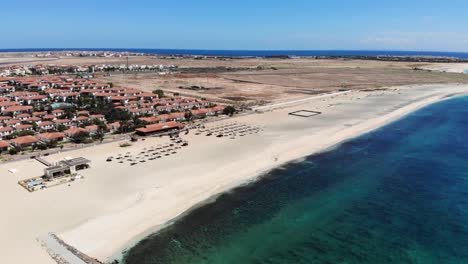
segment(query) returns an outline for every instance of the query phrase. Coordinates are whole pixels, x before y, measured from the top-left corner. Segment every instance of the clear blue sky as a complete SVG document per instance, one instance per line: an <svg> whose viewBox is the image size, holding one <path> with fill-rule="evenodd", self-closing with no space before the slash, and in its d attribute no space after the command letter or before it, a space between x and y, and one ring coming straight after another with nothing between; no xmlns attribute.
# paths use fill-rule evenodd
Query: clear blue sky
<svg viewBox="0 0 468 264"><path fill-rule="evenodd" d="M215 0L149 0L145 1L97 0L66 1L50 0L40 1L26 0L2 1L0 48L166 48L185 49L304 49L308 50L335 49L375 49L449 51L468 51L468 0L323 0L319 1L309 0L237 0L233 1Z"/></svg>

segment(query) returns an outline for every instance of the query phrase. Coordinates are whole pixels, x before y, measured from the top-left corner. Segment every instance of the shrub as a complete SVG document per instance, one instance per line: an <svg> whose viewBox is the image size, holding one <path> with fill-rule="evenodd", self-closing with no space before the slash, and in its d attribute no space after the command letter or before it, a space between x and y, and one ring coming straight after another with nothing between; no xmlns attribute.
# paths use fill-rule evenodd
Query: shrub
<svg viewBox="0 0 468 264"><path fill-rule="evenodd" d="M48 149L48 146L45 144L38 144L37 147L39 150L44 150Z"/></svg>
<svg viewBox="0 0 468 264"><path fill-rule="evenodd" d="M85 132L80 132L74 135L75 136L70 137L70 140L75 143L86 143L86 142L89 138L89 134Z"/></svg>
<svg viewBox="0 0 468 264"><path fill-rule="evenodd" d="M18 152L19 151L15 148L11 148L9 151L9 154L12 155L16 155Z"/></svg>
<svg viewBox="0 0 468 264"><path fill-rule="evenodd" d="M232 116L236 111L236 109L232 106L227 106L223 111L224 114L227 115Z"/></svg>
<svg viewBox="0 0 468 264"><path fill-rule="evenodd" d="M164 91L160 89L156 89L158 90L154 90L153 93L153 94L157 94L159 98L163 98L164 96Z"/></svg>

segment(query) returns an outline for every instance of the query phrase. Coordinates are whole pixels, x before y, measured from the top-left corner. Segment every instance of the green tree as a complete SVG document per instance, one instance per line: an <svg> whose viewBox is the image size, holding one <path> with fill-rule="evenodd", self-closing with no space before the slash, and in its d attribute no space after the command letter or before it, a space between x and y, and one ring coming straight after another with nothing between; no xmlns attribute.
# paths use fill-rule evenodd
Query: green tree
<svg viewBox="0 0 468 264"><path fill-rule="evenodd" d="M9 151L9 154L12 155L16 155L18 152L19 151L15 148L11 148Z"/></svg>
<svg viewBox="0 0 468 264"><path fill-rule="evenodd" d="M68 119L72 119L74 116L76 112L76 109L73 107L67 107L63 109L65 111L64 116Z"/></svg>
<svg viewBox="0 0 468 264"><path fill-rule="evenodd" d="M155 90L151 93L156 94L157 94L159 98L163 98L164 96L164 91L160 89L157 89Z"/></svg>
<svg viewBox="0 0 468 264"><path fill-rule="evenodd" d="M236 114L236 109L232 106L227 106L223 111L224 114L226 115L233 116L234 114L235 112Z"/></svg>
<svg viewBox="0 0 468 264"><path fill-rule="evenodd" d="M57 140L52 140L48 142L47 145L48 148L53 148L57 147Z"/></svg>
<svg viewBox="0 0 468 264"><path fill-rule="evenodd" d="M48 145L46 144L38 144L37 147L39 150L46 150L48 147Z"/></svg>
<svg viewBox="0 0 468 264"><path fill-rule="evenodd" d="M57 127L57 131L62 132L66 130L68 128L63 124L59 124Z"/></svg>
<svg viewBox="0 0 468 264"><path fill-rule="evenodd" d="M189 121L193 120L193 113L190 111L186 111L184 115L185 120L188 121Z"/></svg>
<svg viewBox="0 0 468 264"><path fill-rule="evenodd" d="M33 131L25 130L23 131L17 132L17 136L21 137L22 136L29 136L27 135L31 136L35 135L35 132Z"/></svg>
<svg viewBox="0 0 468 264"><path fill-rule="evenodd" d="M71 141L78 144L79 143L83 143L87 141L89 137L89 134L86 132L83 131L76 134L71 137L70 138Z"/></svg>

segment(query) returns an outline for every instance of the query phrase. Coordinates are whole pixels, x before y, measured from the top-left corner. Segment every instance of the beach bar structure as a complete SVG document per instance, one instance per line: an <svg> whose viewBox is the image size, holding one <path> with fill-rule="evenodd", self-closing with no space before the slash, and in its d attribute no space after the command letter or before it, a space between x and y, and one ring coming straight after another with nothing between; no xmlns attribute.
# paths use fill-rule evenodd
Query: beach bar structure
<svg viewBox="0 0 468 264"><path fill-rule="evenodd" d="M60 177L66 175L71 175L76 174L77 171L84 169L91 167L90 166L91 161L87 159L81 157L79 158L78 158L67 160L60 161L57 165L48 167L44 169L44 176L48 178L53 178Z"/></svg>
<svg viewBox="0 0 468 264"><path fill-rule="evenodd" d="M170 122L161 123L150 125L148 125L143 128L136 129L136 133L139 135L145 136L145 135L161 133L168 132L177 131L183 128L184 128L184 124L178 122L172 121Z"/></svg>

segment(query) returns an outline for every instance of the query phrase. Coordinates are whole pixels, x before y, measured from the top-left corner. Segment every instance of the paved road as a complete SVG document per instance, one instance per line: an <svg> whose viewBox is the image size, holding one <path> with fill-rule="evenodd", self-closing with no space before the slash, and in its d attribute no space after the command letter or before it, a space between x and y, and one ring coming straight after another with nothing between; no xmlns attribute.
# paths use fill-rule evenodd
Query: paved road
<svg viewBox="0 0 468 264"><path fill-rule="evenodd" d="M38 239L42 242L42 243L51 257L57 262L59 263L74 264L88 264L70 251L63 245L57 241L53 235L49 233L49 234L46 235Z"/></svg>

